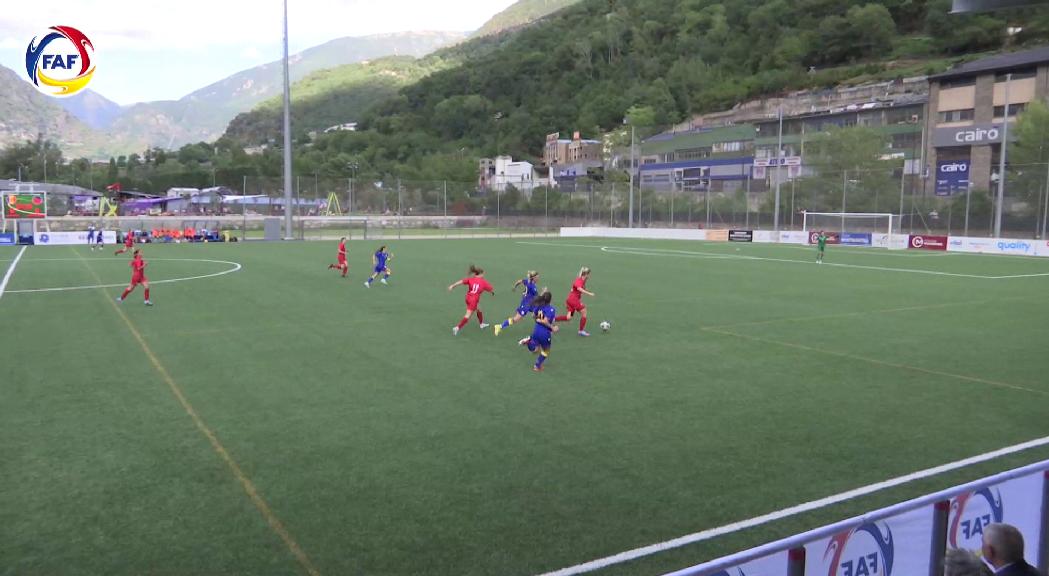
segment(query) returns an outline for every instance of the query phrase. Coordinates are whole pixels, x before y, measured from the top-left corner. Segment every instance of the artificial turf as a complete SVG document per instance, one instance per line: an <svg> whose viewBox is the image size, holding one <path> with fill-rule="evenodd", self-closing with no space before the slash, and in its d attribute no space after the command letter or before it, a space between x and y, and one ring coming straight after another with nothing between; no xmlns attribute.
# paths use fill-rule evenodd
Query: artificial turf
<svg viewBox="0 0 1049 576"><path fill-rule="evenodd" d="M1049 434L1049 355L1044 353L1049 276L989 277L1049 274L1049 260L832 247L823 266L807 247L626 240L386 240L395 255L390 285L362 286L376 242L350 244L350 279L326 269L335 257L335 243L258 243L145 246L151 281L216 274L240 263L241 270L216 277L153 285L154 308L143 307L141 289L116 309L117 287L43 292L24 290L125 283L128 259L79 247L31 247L24 253L0 301L0 350L5 364L0 400L0 574L288 574L308 571L271 524L276 518L319 574L527 575L552 570L731 522ZM481 299L487 322L501 321L519 300L509 287L528 269L538 269L559 310L578 267L591 266L591 339L576 337L574 320L557 335L544 374L531 372L532 357L515 343L531 329L525 322L496 337L471 323L457 338L449 332L464 310L462 291L446 292L472 262L485 267L498 295ZM652 574L681 567L899 500L1049 456L1049 449L1037 449L716 540L606 569L598 574ZM178 398L176 389L273 514L267 518ZM18 249L0 248L0 274L7 270ZM613 329L602 335L595 324L608 319Z"/></svg>

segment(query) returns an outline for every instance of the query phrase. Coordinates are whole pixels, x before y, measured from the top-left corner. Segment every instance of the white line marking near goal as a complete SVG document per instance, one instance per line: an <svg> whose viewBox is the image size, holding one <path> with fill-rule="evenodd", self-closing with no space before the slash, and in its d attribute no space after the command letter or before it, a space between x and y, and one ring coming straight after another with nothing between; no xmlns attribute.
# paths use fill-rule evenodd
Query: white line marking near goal
<svg viewBox="0 0 1049 576"><path fill-rule="evenodd" d="M524 244L589 248L597 248L604 252L644 256L711 258L777 262L807 265L817 265L815 261L753 256L738 254L726 254L714 252L701 252L652 248L623 246L607 246L572 244L529 242L518 242ZM916 269L886 267L843 263L824 262L822 266L844 268L917 274L990 280L999 280L1020 278L1049 277L1049 273L991 276Z"/></svg>
<svg viewBox="0 0 1049 576"><path fill-rule="evenodd" d="M16 267L26 250L27 246L23 246L9 266L2 280L0 280L0 299L3 295Z"/></svg>
<svg viewBox="0 0 1049 576"><path fill-rule="evenodd" d="M242 265L236 262L205 259L154 259L150 261L171 261L204 262L230 265L232 268L215 273L205 275L150 281L150 285L172 283L211 278L233 273L242 269ZM125 287L126 283L108 284L47 288L14 290L8 291L9 294L25 293L58 292L102 288ZM50 260L80 260L77 258L72 259L35 259L29 261ZM111 262L126 262L122 260L107 260Z"/></svg>
<svg viewBox="0 0 1049 576"><path fill-rule="evenodd" d="M663 542L627 551L567 568L545 573L539 576L571 576L590 572L684 546L755 527L871 494L883 490L934 476L1030 449L1049 445L1049 436L1037 439L890 479L748 519L698 532Z"/></svg>

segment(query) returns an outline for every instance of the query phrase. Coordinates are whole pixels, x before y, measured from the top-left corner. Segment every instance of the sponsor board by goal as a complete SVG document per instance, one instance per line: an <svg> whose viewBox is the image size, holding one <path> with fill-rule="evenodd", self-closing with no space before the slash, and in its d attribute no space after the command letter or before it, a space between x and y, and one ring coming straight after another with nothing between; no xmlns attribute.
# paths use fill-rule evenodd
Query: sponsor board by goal
<svg viewBox="0 0 1049 576"><path fill-rule="evenodd" d="M947 250L949 240L947 236L927 235L910 235L909 240L909 248L913 249L945 251Z"/></svg>

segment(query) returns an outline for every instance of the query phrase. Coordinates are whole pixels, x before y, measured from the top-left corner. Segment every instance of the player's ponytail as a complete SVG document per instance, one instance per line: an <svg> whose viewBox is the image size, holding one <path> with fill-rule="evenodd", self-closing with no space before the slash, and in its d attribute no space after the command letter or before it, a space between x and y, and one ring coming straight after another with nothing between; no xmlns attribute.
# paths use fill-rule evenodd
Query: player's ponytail
<svg viewBox="0 0 1049 576"><path fill-rule="evenodd" d="M472 264L471 264L469 268L470 273L471 273L476 276L482 275L485 271L481 268Z"/></svg>
<svg viewBox="0 0 1049 576"><path fill-rule="evenodd" d="M552 300L552 295L549 291L545 289L532 301L532 306L537 307L546 306L550 304Z"/></svg>
<svg viewBox="0 0 1049 576"><path fill-rule="evenodd" d="M582 277L589 276L591 269L585 266L581 268L579 273L579 277Z"/></svg>

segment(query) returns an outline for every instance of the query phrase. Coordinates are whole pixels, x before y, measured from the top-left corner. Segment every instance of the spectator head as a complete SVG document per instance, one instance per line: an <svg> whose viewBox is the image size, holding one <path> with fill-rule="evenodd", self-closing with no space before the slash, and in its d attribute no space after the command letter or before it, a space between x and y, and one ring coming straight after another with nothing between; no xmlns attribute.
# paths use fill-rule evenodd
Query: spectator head
<svg viewBox="0 0 1049 576"><path fill-rule="evenodd" d="M1022 535L1017 528L1009 524L995 523L987 526L984 531L982 545L982 552L984 559L996 569L1015 563L1023 559L1024 555L1024 544Z"/></svg>
<svg viewBox="0 0 1049 576"><path fill-rule="evenodd" d="M992 576L992 572L983 561L970 551L962 549L949 549L946 553L944 564L944 576Z"/></svg>

